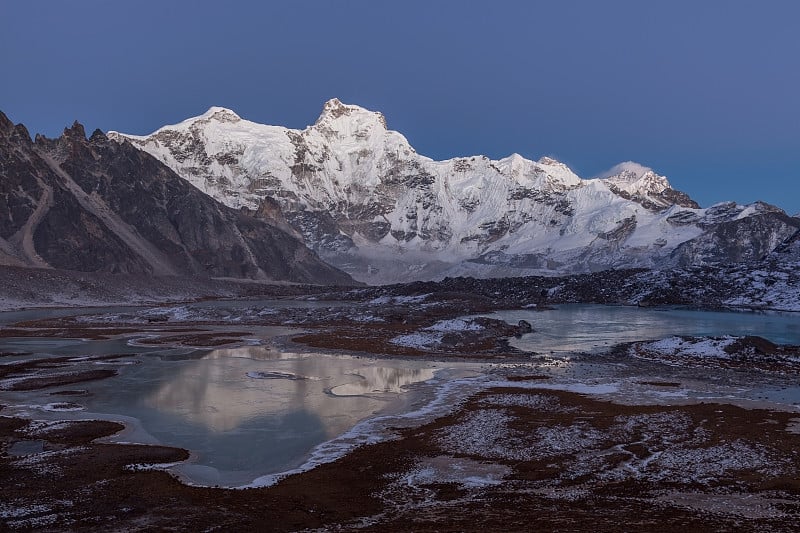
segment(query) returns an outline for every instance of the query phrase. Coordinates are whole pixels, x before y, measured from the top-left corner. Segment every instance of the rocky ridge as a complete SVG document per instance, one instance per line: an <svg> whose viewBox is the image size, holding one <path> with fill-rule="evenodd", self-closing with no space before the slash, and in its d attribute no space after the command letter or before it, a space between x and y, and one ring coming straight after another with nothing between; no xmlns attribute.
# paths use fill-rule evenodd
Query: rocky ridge
<svg viewBox="0 0 800 533"><path fill-rule="evenodd" d="M199 191L154 158L130 145L111 141L98 129L87 139L82 125L76 123L55 140L37 135L34 142L23 125L15 125L0 113L0 242L0 265L157 276L204 276L320 283L352 283L350 277L323 262L298 239L274 225L223 205Z"/></svg>
<svg viewBox="0 0 800 533"><path fill-rule="evenodd" d="M317 122L301 131L246 121L229 109L214 106L204 114L142 137L109 132L118 143L128 141L160 160L196 187L229 206L259 212L272 198L304 241L330 263L369 283L431 279L462 275L492 277L589 272L612 268L682 266L759 259L800 228L800 221L772 206L758 202L745 206L725 202L702 210L689 196L672 188L666 178L645 167L628 161L601 178L583 180L562 163L546 157L534 162L516 154L496 161L480 155L435 161L417 153L402 134L388 129L384 115L334 99L327 102Z"/></svg>
<svg viewBox="0 0 800 533"><path fill-rule="evenodd" d="M512 278L480 279L469 277L449 277L437 282L417 282L355 289L344 292L334 292L326 297L339 300L366 298L416 297L420 295L463 294L486 300L488 306L495 309L525 308L567 303L591 303L617 305L662 306L678 305L712 309L718 308L787 311L800 311L800 231L776 247L774 251L758 261L727 264L696 265L659 270L645 269L619 269L557 277L551 276L529 276Z"/></svg>

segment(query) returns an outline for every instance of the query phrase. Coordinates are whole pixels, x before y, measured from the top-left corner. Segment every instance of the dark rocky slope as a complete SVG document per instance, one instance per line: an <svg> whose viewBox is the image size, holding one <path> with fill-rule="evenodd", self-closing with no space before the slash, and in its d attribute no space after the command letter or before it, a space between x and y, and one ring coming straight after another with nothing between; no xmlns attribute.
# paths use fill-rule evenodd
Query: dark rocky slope
<svg viewBox="0 0 800 533"><path fill-rule="evenodd" d="M488 307L498 309L568 303L592 303L648 306L669 305L682 305L706 308L734 308L800 311L800 230L776 245L773 251L758 260L727 264L720 263L661 270L635 269L620 269L559 277L533 276L511 278L479 279L468 277L446 278L439 282L417 282L356 289L345 292L333 292L326 298L337 299L363 299L393 296L407 296L430 295L431 299L443 295L469 295L473 298L485 298Z"/></svg>
<svg viewBox="0 0 800 533"><path fill-rule="evenodd" d="M15 125L0 112L0 264L81 271L174 276L205 276L336 284L352 284L349 276L323 262L299 240L273 224L225 206L193 187L151 156L126 143L112 142L98 129L87 140L83 127L76 123L55 140L37 135L34 142L23 125Z"/></svg>

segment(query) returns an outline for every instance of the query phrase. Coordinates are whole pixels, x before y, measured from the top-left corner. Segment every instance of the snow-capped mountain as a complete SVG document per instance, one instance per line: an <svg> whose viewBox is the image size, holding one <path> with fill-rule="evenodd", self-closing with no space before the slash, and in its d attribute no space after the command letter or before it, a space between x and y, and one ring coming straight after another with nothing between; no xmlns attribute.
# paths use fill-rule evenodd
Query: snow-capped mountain
<svg viewBox="0 0 800 533"><path fill-rule="evenodd" d="M160 276L185 279L189 276L273 280L325 284L353 284L350 277L322 261L297 238L282 230L280 226L248 215L223 205L197 190L163 164L129 144L112 142L98 129L87 139L83 126L77 123L53 140L37 134L34 142L23 124L15 125L0 111L0 265L131 275L135 281ZM9 288L3 279L3 292Z"/></svg>
<svg viewBox="0 0 800 533"><path fill-rule="evenodd" d="M166 164L195 186L228 206L256 212L270 212L272 197L301 237L327 261L357 278L370 283L438 278L455 275L514 276L538 273L566 273L635 266L647 267L760 257L795 232L800 222L761 202L745 206L727 203L702 209L684 193L672 189L666 178L635 162L622 163L600 178L582 179L562 163L546 157L534 162L516 154L496 161L480 155L436 161L416 153L402 134L388 129L384 115L334 99L327 102L316 124L301 130L259 124L242 119L231 110L214 106L204 114L141 137L110 132L109 137L120 142L127 140Z"/></svg>

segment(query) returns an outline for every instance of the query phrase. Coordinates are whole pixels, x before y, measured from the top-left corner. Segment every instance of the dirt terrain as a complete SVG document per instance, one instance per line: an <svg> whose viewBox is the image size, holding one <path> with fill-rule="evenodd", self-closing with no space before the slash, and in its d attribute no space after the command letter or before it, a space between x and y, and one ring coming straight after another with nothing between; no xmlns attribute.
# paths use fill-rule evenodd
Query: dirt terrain
<svg viewBox="0 0 800 533"><path fill-rule="evenodd" d="M490 389L471 398L451 414L421 427L400 431L397 439L360 448L342 459L290 477L270 488L239 490L188 487L162 472L135 469L131 465L178 461L188 457L185 451L155 446L97 444L91 440L120 430L121 426L106 422L40 423L0 417L0 433L5 450L25 439L43 441L43 451L29 456L1 455L0 470L7 490L3 506L6 527L17 529L108 531L146 529L288 531L310 528L375 531L476 531L497 530L668 531L680 526L688 531L794 531L800 507L799 458L800 435L786 430L794 423L791 414L714 404L683 406L625 406L572 393L509 387Z"/></svg>
<svg viewBox="0 0 800 533"><path fill-rule="evenodd" d="M800 417L796 412L700 401L669 401L670 394L683 386L683 374L671 371L669 380L642 376L636 386L664 396L661 402L641 402L603 394L600 388L568 391L547 369L545 357L538 373L530 355L508 347L507 338L528 331L528 324L511 325L487 319L461 320L454 317L491 310L497 304L488 298L453 294L450 298L424 296L374 296L353 306L334 303L305 308L226 307L185 304L20 323L0 328L0 337L136 338L139 344L207 347L242 343L260 326L283 325L305 330L282 341L304 349L443 360L451 357L497 363L496 384L471 394L444 415L409 428L395 428L383 442L361 446L337 460L285 478L271 487L239 489L192 487L151 466L186 460L189 451L165 447L106 443L101 438L119 432L124 426L108 421L34 421L0 415L0 480L5 488L0 504L0 523L5 529L53 531L222 530L253 531L340 530L387 531L675 531L796 531L800 506ZM52 406L66 411L84 392L80 383L112 376L131 356L114 355L26 360L23 353L0 353L0 390L57 390ZM796 374L792 349L750 339L725 342L735 367L724 357L707 365L705 372L745 372L761 355L770 361L753 371L784 377ZM624 358L659 365L654 346L625 345L600 363L616 365ZM666 362L677 366L684 356L676 348ZM792 363L780 367L781 357Z"/></svg>

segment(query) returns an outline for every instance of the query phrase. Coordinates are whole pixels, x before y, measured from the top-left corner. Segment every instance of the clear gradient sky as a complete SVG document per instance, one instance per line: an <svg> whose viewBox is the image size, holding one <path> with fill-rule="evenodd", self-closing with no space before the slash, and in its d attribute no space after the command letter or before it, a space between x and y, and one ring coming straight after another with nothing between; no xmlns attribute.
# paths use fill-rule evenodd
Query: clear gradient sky
<svg viewBox="0 0 800 533"><path fill-rule="evenodd" d="M390 127L403 133L420 153L438 159L479 154L497 158L516 152L535 160L546 154L569 164L582 178L594 176L622 161L633 160L653 168L705 206L727 199L747 203L760 199L778 205L793 214L800 212L800 2L793 0L550 1L457 0L223 1L0 0L0 110L30 129L53 137L76 118L90 131L96 128L142 134L202 113L212 105L226 106L252 121L301 128L315 121L325 100L333 97L385 113Z"/></svg>

